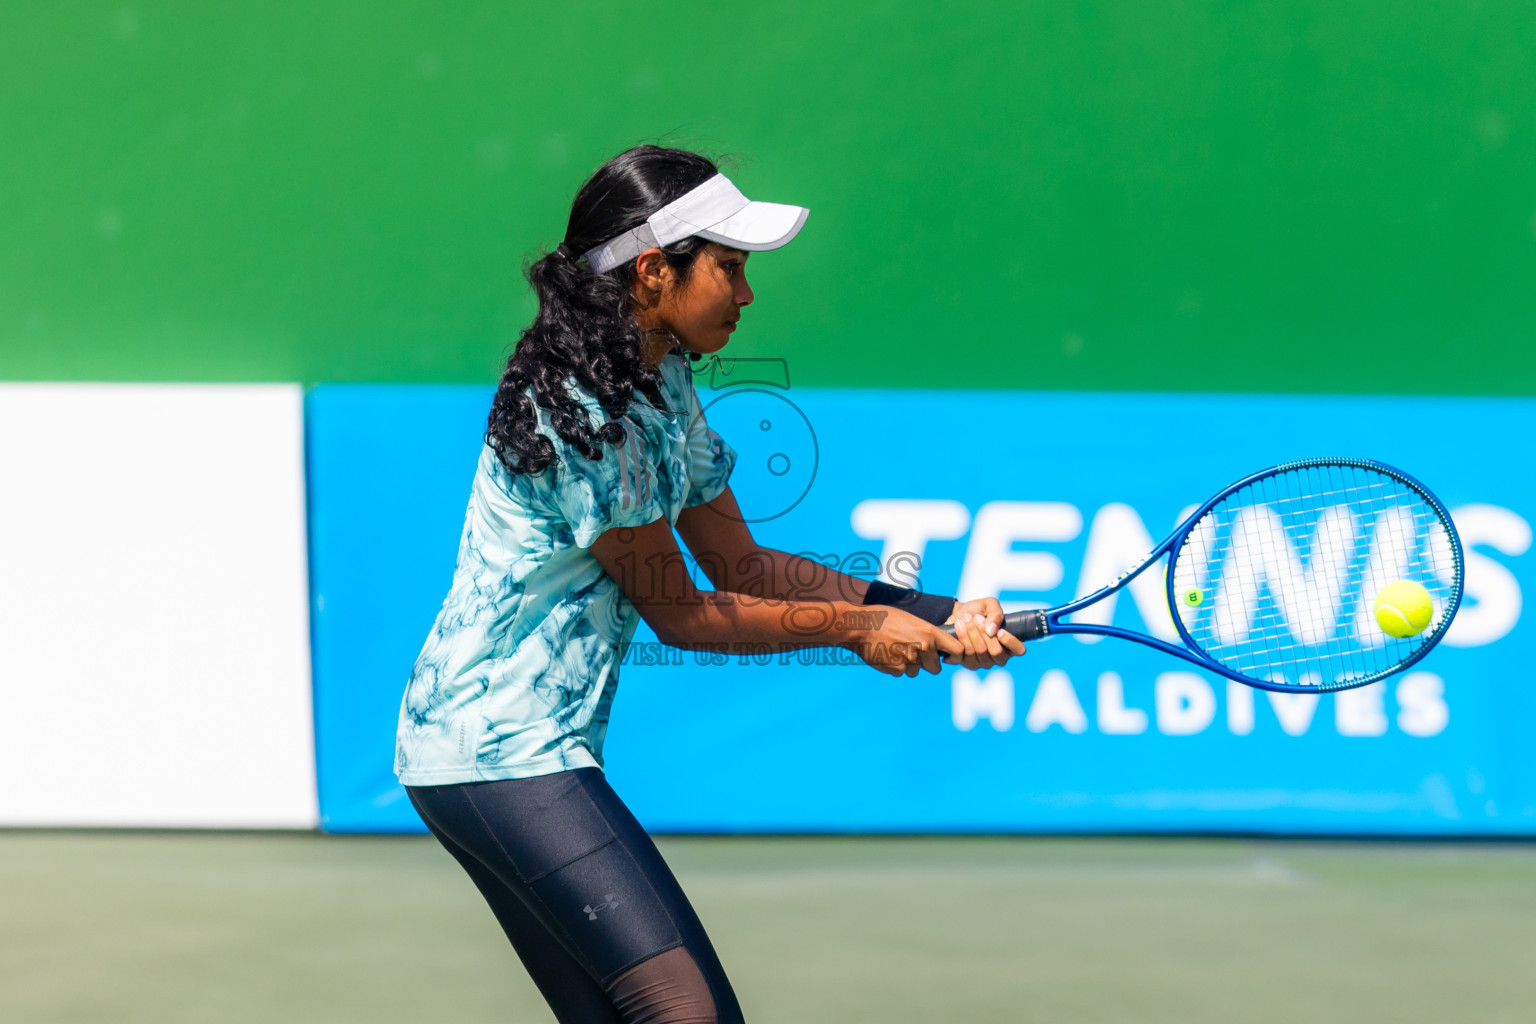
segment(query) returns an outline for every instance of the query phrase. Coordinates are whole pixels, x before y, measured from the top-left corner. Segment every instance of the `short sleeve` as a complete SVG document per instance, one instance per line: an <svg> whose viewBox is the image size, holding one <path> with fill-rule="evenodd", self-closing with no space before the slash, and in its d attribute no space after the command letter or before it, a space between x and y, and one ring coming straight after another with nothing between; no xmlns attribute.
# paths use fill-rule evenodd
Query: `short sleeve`
<svg viewBox="0 0 1536 1024"><path fill-rule="evenodd" d="M549 430L557 455L538 482L548 501L571 528L577 547L589 548L601 534L610 529L641 526L665 517L655 466L648 460L641 435L628 421L624 421L625 439L621 445L600 444L601 458L592 461Z"/></svg>
<svg viewBox="0 0 1536 1024"><path fill-rule="evenodd" d="M683 507L692 507L712 501L725 490L737 459L737 453L719 434L709 427L694 394L690 403L690 416L687 439L687 458L690 487Z"/></svg>

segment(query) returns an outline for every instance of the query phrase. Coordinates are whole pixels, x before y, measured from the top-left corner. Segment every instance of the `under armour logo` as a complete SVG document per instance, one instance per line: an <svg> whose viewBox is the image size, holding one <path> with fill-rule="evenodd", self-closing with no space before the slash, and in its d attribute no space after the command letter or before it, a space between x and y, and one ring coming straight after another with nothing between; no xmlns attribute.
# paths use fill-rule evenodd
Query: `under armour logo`
<svg viewBox="0 0 1536 1024"><path fill-rule="evenodd" d="M615 894L610 893L604 895L601 902L584 906L583 910L591 921L596 921L600 912L616 908L619 904Z"/></svg>

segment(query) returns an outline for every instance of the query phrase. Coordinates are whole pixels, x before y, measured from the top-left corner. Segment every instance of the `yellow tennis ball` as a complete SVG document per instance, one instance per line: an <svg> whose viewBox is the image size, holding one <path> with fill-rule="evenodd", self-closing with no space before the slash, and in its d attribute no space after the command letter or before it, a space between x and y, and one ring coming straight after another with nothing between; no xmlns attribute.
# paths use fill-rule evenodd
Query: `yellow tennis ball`
<svg viewBox="0 0 1536 1024"><path fill-rule="evenodd" d="M1429 593L1421 584L1406 580L1396 580L1384 587L1377 596L1375 604L1375 613L1378 624L1384 632L1393 637L1404 638L1419 634L1429 625L1433 612L1433 604Z"/></svg>

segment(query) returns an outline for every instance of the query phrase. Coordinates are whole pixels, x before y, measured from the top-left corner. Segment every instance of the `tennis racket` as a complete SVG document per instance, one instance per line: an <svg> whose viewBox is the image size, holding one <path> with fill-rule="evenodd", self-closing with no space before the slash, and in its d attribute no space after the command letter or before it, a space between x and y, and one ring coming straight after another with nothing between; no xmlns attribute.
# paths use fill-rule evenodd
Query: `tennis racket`
<svg viewBox="0 0 1536 1024"><path fill-rule="evenodd" d="M1363 686L1403 670L1424 657L1443 637L1463 599L1463 552L1451 517L1441 502L1416 479L1392 467L1365 459L1316 459L1283 464L1242 478L1204 503L1144 559L1104 588L1058 607L1007 614L1004 627L1026 642L1066 633L1112 636L1141 643L1226 677L1264 690L1317 693ZM1165 592L1172 624L1182 645L1114 626L1071 622L1068 617L1125 587L1167 555ZM1434 608L1423 632L1403 638L1388 635L1378 625L1374 609L1377 593L1395 580L1410 580L1426 588Z"/></svg>

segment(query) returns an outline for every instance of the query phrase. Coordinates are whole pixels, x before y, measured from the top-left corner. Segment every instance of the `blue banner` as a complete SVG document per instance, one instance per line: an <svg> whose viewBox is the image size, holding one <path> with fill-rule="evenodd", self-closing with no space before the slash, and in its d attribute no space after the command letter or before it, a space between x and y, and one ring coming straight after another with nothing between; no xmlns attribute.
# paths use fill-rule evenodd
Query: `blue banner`
<svg viewBox="0 0 1536 1024"><path fill-rule="evenodd" d="M1120 639L1047 638L1004 669L890 680L835 649L726 659L661 647L643 627L624 671L606 751L608 775L647 826L659 831L1238 831L1370 834L1536 834L1536 770L1522 748L1536 706L1523 653L1532 638L1520 605L1536 571L1530 551L1536 492L1527 438L1536 433L1536 400L1508 399L790 390L787 372L743 360L698 376L710 423L742 454L732 484L760 542L860 572L918 573L925 589L972 597L996 593L1010 608L1055 605L1107 583L1143 556L1195 505L1243 474L1286 460L1331 454L1375 458L1416 474L1451 508L1467 552L1467 599L1445 642L1410 672L1358 690L1329 695L1260 693ZM309 395L318 754L322 820L331 831L420 828L390 773L395 716L405 679L447 586L490 393L483 388L323 386ZM1133 630L1168 630L1159 573L1087 613Z"/></svg>

